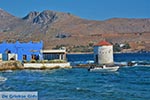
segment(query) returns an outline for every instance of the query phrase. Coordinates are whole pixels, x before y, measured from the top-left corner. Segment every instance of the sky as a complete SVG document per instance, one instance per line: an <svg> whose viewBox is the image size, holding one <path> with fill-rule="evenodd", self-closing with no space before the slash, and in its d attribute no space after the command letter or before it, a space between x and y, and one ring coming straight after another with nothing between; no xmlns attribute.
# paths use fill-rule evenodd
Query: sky
<svg viewBox="0 0 150 100"><path fill-rule="evenodd" d="M29 12L33 11L37 11L41 12L45 10L54 10L54 11L70 13L79 17L91 20L105 20L111 18L150 18L150 0L0 0L0 8L8 12L13 15L18 17L22 17L26 16Z"/></svg>

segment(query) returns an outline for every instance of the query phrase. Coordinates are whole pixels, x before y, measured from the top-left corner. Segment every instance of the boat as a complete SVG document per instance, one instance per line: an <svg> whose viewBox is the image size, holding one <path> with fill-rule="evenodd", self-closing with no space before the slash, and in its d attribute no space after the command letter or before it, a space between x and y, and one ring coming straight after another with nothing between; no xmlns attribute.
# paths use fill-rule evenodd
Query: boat
<svg viewBox="0 0 150 100"><path fill-rule="evenodd" d="M142 61L130 61L132 62L128 62L127 66L138 67L144 66L145 67L150 67L150 62Z"/></svg>
<svg viewBox="0 0 150 100"><path fill-rule="evenodd" d="M97 66L95 67L91 66L88 70L88 71L93 72L114 72L118 70L119 68L119 66L115 66L109 67L111 66L107 67L105 65L103 66Z"/></svg>
<svg viewBox="0 0 150 100"><path fill-rule="evenodd" d="M6 81L7 79L7 78L0 76L0 82Z"/></svg>

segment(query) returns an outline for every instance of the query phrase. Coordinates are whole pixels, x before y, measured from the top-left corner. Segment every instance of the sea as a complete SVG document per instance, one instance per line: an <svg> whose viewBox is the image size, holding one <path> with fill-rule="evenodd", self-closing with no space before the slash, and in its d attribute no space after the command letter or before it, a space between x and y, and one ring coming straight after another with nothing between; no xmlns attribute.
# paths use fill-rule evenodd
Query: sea
<svg viewBox="0 0 150 100"><path fill-rule="evenodd" d="M7 80L2 82L0 82L0 92L6 91L8 92L15 91L20 92L33 91L37 91L38 93L38 100L150 100L150 66L139 66L135 67L127 66L121 67L118 71L114 72L90 72L85 68L77 68L76 65L79 64L85 64L91 62L92 64L93 60L93 54L68 54L66 59L70 62L73 67L72 69L68 69L46 70L24 70L8 71L0 72L0 76L7 78ZM150 62L150 53L121 53L119 54L114 54L114 61L117 62L123 63L131 61L137 61Z"/></svg>

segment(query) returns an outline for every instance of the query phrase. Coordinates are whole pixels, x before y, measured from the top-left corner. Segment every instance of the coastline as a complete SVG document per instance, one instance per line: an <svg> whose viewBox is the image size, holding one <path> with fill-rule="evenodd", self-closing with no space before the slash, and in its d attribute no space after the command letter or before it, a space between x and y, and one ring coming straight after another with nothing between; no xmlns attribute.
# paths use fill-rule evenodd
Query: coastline
<svg viewBox="0 0 150 100"><path fill-rule="evenodd" d="M114 52L112 53L117 54L130 53L150 53L150 51L124 51L126 52L123 51L121 52ZM94 52L68 52L70 53L66 53L69 54L94 54Z"/></svg>
<svg viewBox="0 0 150 100"><path fill-rule="evenodd" d="M66 53L69 54L93 54L95 52L69 52L71 53Z"/></svg>
<svg viewBox="0 0 150 100"><path fill-rule="evenodd" d="M67 68L72 68L72 67L69 62L61 63L22 63L19 61L1 61L0 64L0 71L11 70L16 70L31 69L42 69L40 70L48 69L52 70L52 69Z"/></svg>
<svg viewBox="0 0 150 100"><path fill-rule="evenodd" d="M20 70L24 69L24 68L21 62L17 61L0 61L0 71L7 70Z"/></svg>

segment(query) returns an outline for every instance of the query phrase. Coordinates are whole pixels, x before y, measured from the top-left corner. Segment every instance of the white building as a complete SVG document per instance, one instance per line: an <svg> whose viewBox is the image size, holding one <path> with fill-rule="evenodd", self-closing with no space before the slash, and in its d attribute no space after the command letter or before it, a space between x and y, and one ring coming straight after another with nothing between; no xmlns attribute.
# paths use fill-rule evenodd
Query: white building
<svg viewBox="0 0 150 100"><path fill-rule="evenodd" d="M94 46L94 60L96 64L113 64L114 63L113 58L113 44L112 46L109 42L103 41L100 42Z"/></svg>
<svg viewBox="0 0 150 100"><path fill-rule="evenodd" d="M65 49L62 49L58 50L41 50L41 52L43 55L43 59L46 60L52 60L57 59L62 60L66 60L66 50Z"/></svg>
<svg viewBox="0 0 150 100"><path fill-rule="evenodd" d="M38 57L42 60L53 60L57 59L62 60L66 60L66 50L64 49L60 49L56 50L42 50L40 51L41 55L41 56ZM0 54L0 61L3 60L3 61L14 60L18 60L18 55L13 53L8 53L10 54Z"/></svg>
<svg viewBox="0 0 150 100"><path fill-rule="evenodd" d="M8 60L18 60L18 55L13 53L12 54L8 54Z"/></svg>
<svg viewBox="0 0 150 100"><path fill-rule="evenodd" d="M18 59L18 55L13 53L12 54L10 53L8 54L0 54L0 61L5 60L3 61L14 60L18 60L17 57Z"/></svg>

